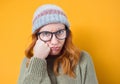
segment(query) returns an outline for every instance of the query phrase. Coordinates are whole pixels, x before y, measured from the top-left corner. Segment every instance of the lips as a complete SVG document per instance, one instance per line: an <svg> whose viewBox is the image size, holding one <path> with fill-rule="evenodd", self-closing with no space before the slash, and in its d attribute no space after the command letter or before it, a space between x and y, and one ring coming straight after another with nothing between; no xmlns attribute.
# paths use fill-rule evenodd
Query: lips
<svg viewBox="0 0 120 84"><path fill-rule="evenodd" d="M60 47L52 47L50 48L54 51L59 51L60 49Z"/></svg>

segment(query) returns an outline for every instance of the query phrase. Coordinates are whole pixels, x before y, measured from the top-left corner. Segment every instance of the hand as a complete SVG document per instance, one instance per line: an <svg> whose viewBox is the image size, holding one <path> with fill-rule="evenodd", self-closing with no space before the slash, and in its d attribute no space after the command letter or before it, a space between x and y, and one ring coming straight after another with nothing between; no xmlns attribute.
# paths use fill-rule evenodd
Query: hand
<svg viewBox="0 0 120 84"><path fill-rule="evenodd" d="M39 39L36 41L35 47L34 45L33 52L34 56L40 58L40 59L44 59L47 58L48 54L49 56L50 49L47 44L42 41Z"/></svg>

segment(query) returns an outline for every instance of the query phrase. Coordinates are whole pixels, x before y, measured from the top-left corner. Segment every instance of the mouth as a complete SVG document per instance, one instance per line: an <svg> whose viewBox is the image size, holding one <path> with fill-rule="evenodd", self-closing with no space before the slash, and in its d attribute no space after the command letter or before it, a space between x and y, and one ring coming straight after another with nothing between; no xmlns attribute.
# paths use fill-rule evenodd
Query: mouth
<svg viewBox="0 0 120 84"><path fill-rule="evenodd" d="M60 47L51 47L51 50L54 51L59 51L60 49Z"/></svg>

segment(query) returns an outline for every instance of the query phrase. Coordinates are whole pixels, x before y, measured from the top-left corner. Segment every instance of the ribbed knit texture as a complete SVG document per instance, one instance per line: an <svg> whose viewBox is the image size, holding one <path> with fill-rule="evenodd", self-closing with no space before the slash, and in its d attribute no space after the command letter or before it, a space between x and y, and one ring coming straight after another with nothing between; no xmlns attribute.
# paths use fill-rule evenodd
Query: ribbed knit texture
<svg viewBox="0 0 120 84"><path fill-rule="evenodd" d="M39 58L33 57L35 58L31 58L30 63L28 67L27 72L30 74L41 76L44 76L44 74L47 70L47 65L46 67L47 64L45 60L37 59ZM42 67L42 68L39 67L43 66ZM36 66L36 64L37 64L37 65Z"/></svg>
<svg viewBox="0 0 120 84"><path fill-rule="evenodd" d="M21 68L20 75L18 80L18 84L98 84L98 83L94 67L92 60L90 56L87 52L83 51L82 50L81 57L81 58L75 70L76 78L72 78L67 75L62 74L62 72L59 76L55 76L53 72L53 65L54 59L50 59L44 60L38 58L32 57L32 59L30 61L28 68L26 68L26 58L23 60Z"/></svg>
<svg viewBox="0 0 120 84"><path fill-rule="evenodd" d="M70 28L70 24L67 17L65 13L59 6L52 4L46 4L44 5L43 5L37 8L35 12L34 13L32 23L32 33L33 33L38 29L45 25L52 23L61 23L65 25L66 25L67 28Z"/></svg>

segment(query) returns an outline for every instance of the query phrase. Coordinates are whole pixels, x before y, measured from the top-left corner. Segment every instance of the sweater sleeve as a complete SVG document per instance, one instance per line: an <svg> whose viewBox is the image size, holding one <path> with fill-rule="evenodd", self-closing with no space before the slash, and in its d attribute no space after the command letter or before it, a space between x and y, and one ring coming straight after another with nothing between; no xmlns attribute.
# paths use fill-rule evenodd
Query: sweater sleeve
<svg viewBox="0 0 120 84"><path fill-rule="evenodd" d="M98 83L95 70L93 62L90 56L87 52L83 53L85 54L86 61L86 65L85 76L85 80L84 78L85 82L83 83L88 84L98 84Z"/></svg>
<svg viewBox="0 0 120 84"><path fill-rule="evenodd" d="M18 80L18 84L51 84L50 78L49 78L47 70L47 65L46 60L44 60L34 57L33 56L30 60L28 67L29 68L24 67L26 66L26 63L24 59L21 67L20 75Z"/></svg>

